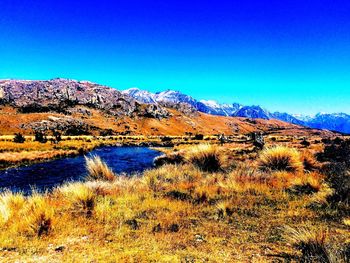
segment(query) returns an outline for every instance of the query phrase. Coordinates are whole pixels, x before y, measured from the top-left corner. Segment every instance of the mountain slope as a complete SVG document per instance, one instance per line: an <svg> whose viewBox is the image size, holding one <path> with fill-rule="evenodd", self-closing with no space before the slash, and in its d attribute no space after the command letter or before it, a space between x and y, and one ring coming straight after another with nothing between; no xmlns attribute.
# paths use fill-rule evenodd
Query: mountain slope
<svg viewBox="0 0 350 263"><path fill-rule="evenodd" d="M342 113L338 113L330 114L318 113L320 114L317 114L313 117L309 119L305 122L307 126L314 128L321 129L326 129L334 131L340 131L346 133L350 133L350 115Z"/></svg>
<svg viewBox="0 0 350 263"><path fill-rule="evenodd" d="M170 90L154 93L134 88L121 92L132 97L138 101L144 103L157 103L163 106L165 102L174 104L183 103L190 105L194 109L201 112L221 116L230 116L250 118L259 118L268 120L275 119L298 125L320 129L329 129L350 134L350 115L340 113L332 114L319 114L313 117L298 115L293 115L283 112L270 112L258 106L243 106L237 103L229 104L221 104L212 100L204 100L198 101L190 96L184 94L180 92Z"/></svg>
<svg viewBox="0 0 350 263"><path fill-rule="evenodd" d="M268 120L272 118L271 114L267 111L259 106L244 106L235 113L234 116L239 117L254 118L258 118Z"/></svg>
<svg viewBox="0 0 350 263"><path fill-rule="evenodd" d="M146 115L158 118L167 117L168 113L166 109L157 104L147 105L142 105L131 97L126 95L115 89L89 82L83 81L78 81L63 79L54 79L47 81L29 81L7 80L0 81L0 104L9 105L13 106L23 113L38 112L46 112L51 111L68 113L73 106L81 105L102 110L108 114L115 116L123 116Z"/></svg>
<svg viewBox="0 0 350 263"><path fill-rule="evenodd" d="M80 135L84 134L103 135L119 134L124 135L167 135L204 134L210 135L217 134L242 134L254 131L260 131L271 134L297 134L308 135L312 133L320 135L319 131L309 129L275 120L264 120L260 119L253 122L246 118L237 118L211 115L196 111L194 106L205 104L178 92L168 91L157 93L154 99L152 94L134 89L129 90L127 94L108 87L89 82L63 79L55 79L47 81L0 80L0 134L4 135L19 132L26 134L32 134L38 131L50 134L54 131L58 131L66 135ZM216 108L218 104L207 103L208 107ZM145 104L139 102L146 97L150 97ZM131 97L129 93L134 96L139 95L138 101ZM323 132L324 137L329 133Z"/></svg>
<svg viewBox="0 0 350 263"><path fill-rule="evenodd" d="M85 127L83 132L96 128L96 132L100 129L109 129L108 125L113 126L114 130L119 132L134 133L139 130L141 126L135 127L135 131L129 128L129 124L140 120L144 123L151 122L147 119L155 119L156 123L163 119L171 119L173 113L182 115L181 121L189 123L195 123L193 127L180 125L178 130L175 123L167 123L172 129L163 129L165 133L173 129L184 132L199 132L220 133L235 132L246 130L240 126L225 126L227 128L207 130L204 126L198 130L194 128L199 124L193 119L207 116L198 112L207 113L212 115L231 116L271 120L266 122L267 126L276 119L294 124L307 126L320 129L324 128L344 132L350 132L350 116L346 114L319 114L304 121L286 113L271 113L259 106L242 106L238 104L220 104L214 101L199 101L178 91L167 90L162 92L154 93L133 88L122 92L109 87L85 81L78 81L63 79L55 79L46 81L4 80L0 80L0 106L14 108L16 113L10 118L18 118L22 120L30 119L35 125L30 124L30 120L24 126L19 122L13 122L23 126L12 128L5 114L0 124L10 130L27 129L33 129L37 126L41 129L50 129L46 127L49 123L51 128L60 126ZM128 129L119 129L109 123L102 125L95 125L101 122L96 119L91 122L93 110L97 110L96 115L108 119L121 119L130 118L126 125ZM54 121L40 118L44 116L48 117L55 113L60 115L61 120L57 123ZM227 120L214 117L205 117L216 125L221 126L218 122ZM67 118L79 116L79 122ZM150 132L150 134L157 134L157 132Z"/></svg>

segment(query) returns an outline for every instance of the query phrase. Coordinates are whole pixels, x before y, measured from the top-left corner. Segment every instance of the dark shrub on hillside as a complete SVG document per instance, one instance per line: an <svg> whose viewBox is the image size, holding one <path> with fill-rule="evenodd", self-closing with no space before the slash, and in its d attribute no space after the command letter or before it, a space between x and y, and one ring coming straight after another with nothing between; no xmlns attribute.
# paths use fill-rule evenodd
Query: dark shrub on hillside
<svg viewBox="0 0 350 263"><path fill-rule="evenodd" d="M111 129L104 129L106 130L102 130L99 132L100 136L111 136L117 134Z"/></svg>
<svg viewBox="0 0 350 263"><path fill-rule="evenodd" d="M204 136L203 134L197 134L194 136L194 140L203 140Z"/></svg>
<svg viewBox="0 0 350 263"><path fill-rule="evenodd" d="M329 197L329 201L333 203L337 203L341 202L346 204L350 204L350 165L345 163L329 163L323 167L323 172L326 176L326 181L330 186L330 187L334 189L334 194Z"/></svg>
<svg viewBox="0 0 350 263"><path fill-rule="evenodd" d="M53 131L54 142L57 143L61 141L62 140L61 133L57 131Z"/></svg>
<svg viewBox="0 0 350 263"><path fill-rule="evenodd" d="M47 141L46 133L45 135L43 132L37 131L35 132L35 136L34 140L39 142L42 143L46 143Z"/></svg>
<svg viewBox="0 0 350 263"><path fill-rule="evenodd" d="M331 142L332 141L328 138L325 138L321 139L321 142L325 144L330 144Z"/></svg>
<svg viewBox="0 0 350 263"><path fill-rule="evenodd" d="M343 141L341 138L337 137L333 140L334 145L335 144L341 144Z"/></svg>
<svg viewBox="0 0 350 263"><path fill-rule="evenodd" d="M91 133L88 126L72 126L68 128L67 128L65 132L65 135L70 136L88 135L92 134Z"/></svg>
<svg viewBox="0 0 350 263"><path fill-rule="evenodd" d="M161 138L161 141L164 142L171 142L172 140L173 139L167 136L165 136Z"/></svg>
<svg viewBox="0 0 350 263"><path fill-rule="evenodd" d="M184 163L184 157L177 153L173 153L168 155L163 155L159 156L154 159L154 165L157 166L161 166L167 164L179 164Z"/></svg>
<svg viewBox="0 0 350 263"><path fill-rule="evenodd" d="M12 140L16 143L24 143L25 141L25 137L20 133L16 133L14 139Z"/></svg>
<svg viewBox="0 0 350 263"><path fill-rule="evenodd" d="M309 147L310 146L310 142L304 139L300 144L305 147Z"/></svg>
<svg viewBox="0 0 350 263"><path fill-rule="evenodd" d="M350 140L345 140L347 141L343 141L339 144L337 140L337 143L333 143L329 145L326 145L323 152L317 155L317 159L320 161L341 162L346 162L350 163Z"/></svg>

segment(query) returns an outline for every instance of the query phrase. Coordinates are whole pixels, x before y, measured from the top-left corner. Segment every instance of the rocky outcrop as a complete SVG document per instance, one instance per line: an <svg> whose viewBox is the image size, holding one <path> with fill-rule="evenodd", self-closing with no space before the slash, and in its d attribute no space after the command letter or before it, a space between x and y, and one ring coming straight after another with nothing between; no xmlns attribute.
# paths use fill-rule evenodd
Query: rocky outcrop
<svg viewBox="0 0 350 263"><path fill-rule="evenodd" d="M78 81L63 79L54 79L47 81L26 81L8 80L0 81L0 103L10 105L17 108L21 112L25 113L36 112L45 112L52 111L65 113L69 113L70 109L78 105L82 105L101 110L106 113L115 116L139 116L143 114L144 110L136 100L127 95L123 94L117 90L112 88L85 81ZM146 117L161 118L169 116L169 112L165 109L158 105L152 104L146 107Z"/></svg>

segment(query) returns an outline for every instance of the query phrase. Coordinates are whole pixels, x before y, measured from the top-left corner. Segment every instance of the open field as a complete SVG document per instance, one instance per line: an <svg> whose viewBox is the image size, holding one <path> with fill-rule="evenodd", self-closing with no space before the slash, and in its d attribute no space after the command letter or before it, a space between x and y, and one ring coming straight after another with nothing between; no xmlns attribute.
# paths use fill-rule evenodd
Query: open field
<svg viewBox="0 0 350 263"><path fill-rule="evenodd" d="M89 161L90 173L88 182L70 183L44 195L37 194L27 197L4 192L0 198L0 220L1 224L0 245L0 260L8 262L80 262L249 262L347 262L350 248L349 177L347 170L348 164L339 159L346 155L346 143L321 141L317 138L307 139L313 143L306 147L301 144L301 138L268 137L266 150L258 151L250 144L234 142L220 146L215 140L197 145L180 144L171 150L165 149L167 153L162 166L145 172L142 176L128 178L113 175L100 161ZM334 168L341 164L341 172Z"/></svg>
<svg viewBox="0 0 350 263"><path fill-rule="evenodd" d="M189 144L197 144L207 142L216 144L220 143L218 135L209 135L202 138L196 138L196 136L123 136L94 136L90 135L78 136L62 136L60 141L56 143L50 141L53 136L47 136L48 142L42 143L35 141L34 136L25 136L25 141L22 143L14 143L14 135L4 135L0 137L0 169L15 166L40 162L70 156L74 156L87 153L97 147L118 145L129 146L174 147L175 151ZM277 135L266 136L266 141L267 145L282 144L290 145L294 147L304 147L301 143L305 140L305 136ZM232 135L227 137L227 143L232 148L236 148L239 152L243 149L252 149L252 144L247 135ZM318 151L323 148L322 138L318 136L313 136L309 139L312 144L308 148L313 151ZM161 151L167 151L167 149L160 148ZM171 152L174 148L170 148Z"/></svg>

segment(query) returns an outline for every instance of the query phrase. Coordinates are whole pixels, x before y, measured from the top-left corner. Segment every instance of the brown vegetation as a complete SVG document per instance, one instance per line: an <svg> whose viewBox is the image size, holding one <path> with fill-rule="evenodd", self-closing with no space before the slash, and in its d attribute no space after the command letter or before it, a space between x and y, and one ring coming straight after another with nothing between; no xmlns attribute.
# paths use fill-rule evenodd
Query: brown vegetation
<svg viewBox="0 0 350 263"><path fill-rule="evenodd" d="M89 181L71 183L57 188L52 193L25 197L20 194L6 192L0 198L1 231L0 235L1 259L13 259L19 261L69 261L164 262L277 262L281 260L300 262L342 262L346 257L347 241L350 237L348 229L348 217L340 216L341 220L336 216L339 212L328 206L330 198L337 190L328 185L320 171L310 171L303 166L302 155L297 149L280 148L269 148L258 156L253 154L243 162L237 160L241 152L230 147L206 145L181 146L177 154L184 157L184 164L164 164L158 168L146 171L139 177L116 177L99 158L87 159L87 165L91 168ZM322 166L312 158L313 167ZM208 164L214 164L215 169L209 169Z"/></svg>

